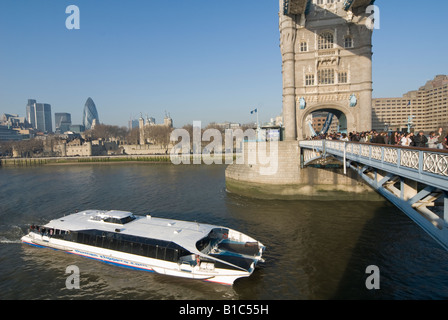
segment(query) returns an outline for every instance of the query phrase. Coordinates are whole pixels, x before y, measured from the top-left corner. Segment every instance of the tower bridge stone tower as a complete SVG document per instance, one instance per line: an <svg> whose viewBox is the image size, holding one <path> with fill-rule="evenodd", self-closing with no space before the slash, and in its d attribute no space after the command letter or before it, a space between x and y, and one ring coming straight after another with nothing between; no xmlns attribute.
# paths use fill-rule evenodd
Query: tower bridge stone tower
<svg viewBox="0 0 448 320"><path fill-rule="evenodd" d="M318 111L326 111L338 117L341 131L363 131L371 129L372 88L372 60L373 0L280 0L279 22L283 80L283 113L285 129L285 140L303 139L311 135L308 122L312 113Z"/></svg>
<svg viewBox="0 0 448 320"><path fill-rule="evenodd" d="M285 128L284 141L278 142L276 173L271 175L260 174L264 165L270 162L262 156L257 163L249 163L249 147L244 147L244 164L230 164L226 170L226 188L230 192L257 198L282 199L318 199L322 200L379 199L381 198L352 171L344 172L336 168L301 168L301 151L297 140L302 140L312 133L309 122L314 112L327 112L338 118L341 131L363 131L371 129L372 107L372 9L373 0L280 0L279 22L283 80L283 123ZM271 142L268 149L275 148L275 143Z"/></svg>

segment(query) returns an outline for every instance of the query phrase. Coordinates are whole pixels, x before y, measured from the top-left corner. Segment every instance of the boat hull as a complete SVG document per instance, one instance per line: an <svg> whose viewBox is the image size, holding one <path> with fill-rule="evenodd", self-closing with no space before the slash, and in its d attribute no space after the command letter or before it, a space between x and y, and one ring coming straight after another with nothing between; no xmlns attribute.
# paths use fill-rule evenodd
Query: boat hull
<svg viewBox="0 0 448 320"><path fill-rule="evenodd" d="M144 271L171 276L211 282L227 285L232 285L237 279L250 276L252 272L215 268L211 269L201 264L194 266L164 261L126 253L71 242L58 239L54 239L31 232L29 234L22 237L21 242L39 248L48 248L69 253L113 265L127 268L135 270Z"/></svg>

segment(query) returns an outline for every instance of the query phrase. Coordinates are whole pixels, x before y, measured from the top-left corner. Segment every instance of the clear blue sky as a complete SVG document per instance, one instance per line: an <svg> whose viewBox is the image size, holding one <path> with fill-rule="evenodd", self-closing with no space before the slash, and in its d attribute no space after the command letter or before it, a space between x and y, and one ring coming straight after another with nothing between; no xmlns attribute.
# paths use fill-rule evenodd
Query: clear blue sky
<svg viewBox="0 0 448 320"><path fill-rule="evenodd" d="M70 112L74 123L81 123L82 110L87 97L93 97L102 123L125 126L130 117L137 118L141 112L155 118L160 124L166 112L170 113L177 128L198 119L204 123L230 121L244 123L255 120L249 111L258 107L260 120L265 121L281 113L282 99L281 57L279 47L278 14L278 0L227 0L223 1L189 0L156 1L152 0L69 0L1 0L0 5L0 113L17 113L24 116L27 99L35 99L52 105L53 119L55 112ZM395 97L417 88L438 74L448 74L448 1L438 0L427 2L420 0L377 0L376 4L380 9L380 29L374 31L373 44L374 97ZM65 25L66 7L73 4L80 8L80 30L68 30Z"/></svg>

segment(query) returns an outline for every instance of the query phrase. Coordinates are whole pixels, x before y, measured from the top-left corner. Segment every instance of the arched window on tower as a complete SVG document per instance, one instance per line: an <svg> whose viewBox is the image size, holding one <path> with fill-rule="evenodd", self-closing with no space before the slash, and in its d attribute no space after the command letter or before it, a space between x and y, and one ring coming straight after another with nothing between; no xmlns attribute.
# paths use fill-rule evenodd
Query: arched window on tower
<svg viewBox="0 0 448 320"><path fill-rule="evenodd" d="M334 37L332 33L330 32L324 32L319 35L318 44L318 48L319 50L330 49L334 48Z"/></svg>

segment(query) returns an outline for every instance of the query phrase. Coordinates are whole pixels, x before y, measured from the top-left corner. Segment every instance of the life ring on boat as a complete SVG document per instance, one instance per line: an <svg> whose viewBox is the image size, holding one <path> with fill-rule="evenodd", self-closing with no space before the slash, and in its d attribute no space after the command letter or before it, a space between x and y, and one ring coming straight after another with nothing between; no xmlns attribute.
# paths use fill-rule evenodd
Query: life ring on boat
<svg viewBox="0 0 448 320"><path fill-rule="evenodd" d="M200 261L200 256L198 255L196 255L196 263L199 267Z"/></svg>
<svg viewBox="0 0 448 320"><path fill-rule="evenodd" d="M228 239L228 233L224 233L223 235L223 239Z"/></svg>

